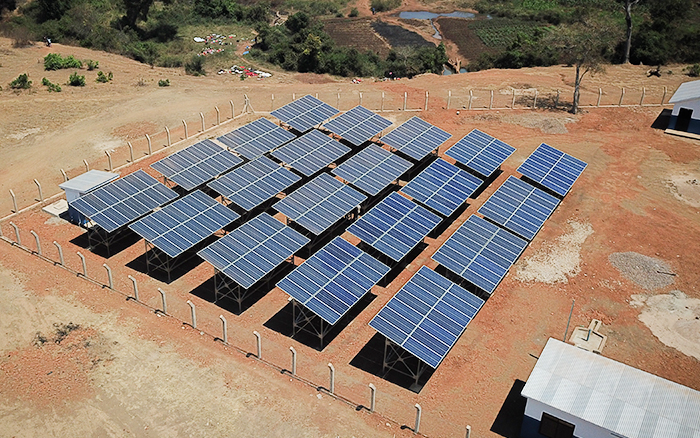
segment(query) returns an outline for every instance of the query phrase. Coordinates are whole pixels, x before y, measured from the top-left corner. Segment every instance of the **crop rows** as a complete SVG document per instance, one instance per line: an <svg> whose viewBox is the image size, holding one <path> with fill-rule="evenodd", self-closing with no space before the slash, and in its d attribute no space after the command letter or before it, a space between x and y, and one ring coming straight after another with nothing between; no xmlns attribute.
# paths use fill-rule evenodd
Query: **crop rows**
<svg viewBox="0 0 700 438"><path fill-rule="evenodd" d="M539 29L543 27L541 24L505 19L494 19L490 20L478 20L469 24L469 28L474 31L479 38L487 47L494 48L506 48L515 42L519 34L531 36Z"/></svg>

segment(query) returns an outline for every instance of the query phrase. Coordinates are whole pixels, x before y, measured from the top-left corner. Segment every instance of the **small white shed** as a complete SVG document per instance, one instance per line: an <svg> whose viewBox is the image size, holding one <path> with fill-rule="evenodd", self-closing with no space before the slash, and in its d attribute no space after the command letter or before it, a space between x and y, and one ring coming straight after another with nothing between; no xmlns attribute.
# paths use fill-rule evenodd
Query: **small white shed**
<svg viewBox="0 0 700 438"><path fill-rule="evenodd" d="M75 223L82 224L85 220L84 216L70 206L71 202L77 199L85 194L97 189L118 178L120 174L96 170L91 170L74 178L59 184L59 188L63 189L65 193L67 201L69 205L68 212L70 220Z"/></svg>
<svg viewBox="0 0 700 438"><path fill-rule="evenodd" d="M656 437L679 438L700 438L700 392L673 382L554 339L550 337L522 391L527 401L521 432L522 438L612 438L651 438Z"/></svg>
<svg viewBox="0 0 700 438"><path fill-rule="evenodd" d="M668 102L674 104L668 126L668 129L679 131L687 132L700 135L700 80L682 83Z"/></svg>

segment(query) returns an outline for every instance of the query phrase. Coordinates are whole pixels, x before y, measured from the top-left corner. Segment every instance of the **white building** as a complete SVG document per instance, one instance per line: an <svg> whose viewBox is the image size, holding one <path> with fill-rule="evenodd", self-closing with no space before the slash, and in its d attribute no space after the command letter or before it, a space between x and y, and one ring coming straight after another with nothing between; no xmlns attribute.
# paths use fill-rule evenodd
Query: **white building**
<svg viewBox="0 0 700 438"><path fill-rule="evenodd" d="M521 433L522 438L604 438L648 438L657 437L680 438L700 438L700 392L554 339L550 337L521 393L527 400ZM693 369L687 373L700 373L700 369Z"/></svg>
<svg viewBox="0 0 700 438"><path fill-rule="evenodd" d="M687 132L695 134L700 134L700 80L683 83L674 94L668 102L674 104L668 129Z"/></svg>

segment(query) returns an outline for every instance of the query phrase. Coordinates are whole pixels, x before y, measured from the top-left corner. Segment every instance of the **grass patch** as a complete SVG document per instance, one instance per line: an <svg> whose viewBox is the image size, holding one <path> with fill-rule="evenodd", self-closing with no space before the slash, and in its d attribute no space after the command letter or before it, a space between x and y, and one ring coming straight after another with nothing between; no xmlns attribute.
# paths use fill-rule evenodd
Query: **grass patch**
<svg viewBox="0 0 700 438"><path fill-rule="evenodd" d="M528 39L532 38L542 29L546 27L539 23L527 22L519 20L503 19L495 19L487 20L478 20L469 23L468 27L475 32L484 45L490 48L504 49L515 43L519 37Z"/></svg>

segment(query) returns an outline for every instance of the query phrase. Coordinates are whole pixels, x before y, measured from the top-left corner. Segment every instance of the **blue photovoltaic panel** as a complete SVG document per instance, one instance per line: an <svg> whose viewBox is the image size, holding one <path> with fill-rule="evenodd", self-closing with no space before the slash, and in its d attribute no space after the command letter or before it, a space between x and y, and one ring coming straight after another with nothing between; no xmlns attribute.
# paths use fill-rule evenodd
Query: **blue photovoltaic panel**
<svg viewBox="0 0 700 438"><path fill-rule="evenodd" d="M303 263L278 283L277 286L293 298L327 322L332 325L336 323L389 271L388 267L340 237L336 238Z"/></svg>
<svg viewBox="0 0 700 438"><path fill-rule="evenodd" d="M316 235L320 234L368 198L365 195L344 184L326 173L323 173L281 200L274 205L275 209Z"/></svg>
<svg viewBox="0 0 700 438"><path fill-rule="evenodd" d="M211 264L218 270L247 290L300 249L307 244L310 240L266 213L262 214L245 223L217 241L200 251L198 255Z"/></svg>
<svg viewBox="0 0 700 438"><path fill-rule="evenodd" d="M435 150L452 136L452 135L437 127L417 117L413 117L380 139L382 142L414 159L418 160L422 159L431 152Z"/></svg>
<svg viewBox="0 0 700 438"><path fill-rule="evenodd" d="M528 244L528 242L493 224L475 215L471 215L460 227L438 250L431 258L446 268L462 277L491 295L500 282Z"/></svg>
<svg viewBox="0 0 700 438"><path fill-rule="evenodd" d="M558 205L559 200L541 190L534 187L510 175L505 183L486 201L478 211L479 213L528 240L532 240L547 219Z"/></svg>
<svg viewBox="0 0 700 438"><path fill-rule="evenodd" d="M271 153L271 155L284 163L297 170L307 177L326 167L330 164L351 151L351 149L317 130L313 130L308 133L296 139L284 146Z"/></svg>
<svg viewBox="0 0 700 438"><path fill-rule="evenodd" d="M202 192L198 190L135 222L128 226L140 236L171 257L176 257L204 240L240 217L239 215Z"/></svg>
<svg viewBox="0 0 700 438"><path fill-rule="evenodd" d="M108 232L112 232L128 224L150 212L154 209L178 197L177 193L162 184L142 170L139 170L85 195L69 203L72 207Z"/></svg>
<svg viewBox="0 0 700 438"><path fill-rule="evenodd" d="M399 261L405 256L440 223L441 218L395 192L393 192L348 228L348 231L366 243L388 256L395 261Z"/></svg>
<svg viewBox="0 0 700 438"><path fill-rule="evenodd" d="M216 139L235 152L250 160L252 160L270 151L297 137L290 132L278 126L269 120L262 118L247 124Z"/></svg>
<svg viewBox="0 0 700 438"><path fill-rule="evenodd" d="M474 129L444 153L453 159L486 177L488 177L499 168L502 164L515 150L513 147L495 138L476 129Z"/></svg>
<svg viewBox="0 0 700 438"><path fill-rule="evenodd" d="M265 156L262 156L232 171L209 183L209 187L243 209L249 211L276 195L302 178L285 168L280 166Z"/></svg>
<svg viewBox="0 0 700 438"><path fill-rule="evenodd" d="M332 170L333 174L339 177L373 196L376 195L383 189L396 180L404 173L412 167L411 163L374 144L371 144L350 158L339 166Z"/></svg>
<svg viewBox="0 0 700 438"><path fill-rule="evenodd" d="M481 185L483 181L475 176L441 159L438 159L412 180L400 191L410 196L416 201L431 208L445 216L449 216L457 210Z"/></svg>
<svg viewBox="0 0 700 438"><path fill-rule="evenodd" d="M562 196L565 196L588 164L580 160L558 150L546 144L542 143L525 161L516 171L536 182Z"/></svg>
<svg viewBox="0 0 700 438"><path fill-rule="evenodd" d="M241 163L242 159L208 139L202 141L152 164L151 167L159 172L168 179L174 182L187 191L193 190L217 176L226 172Z"/></svg>
<svg viewBox="0 0 700 438"><path fill-rule="evenodd" d="M333 107L310 95L307 95L271 112L271 115L298 131L303 133L327 120L338 113L339 111Z"/></svg>
<svg viewBox="0 0 700 438"><path fill-rule="evenodd" d="M368 324L381 334L433 368L437 368L485 302L471 293L431 270L424 265L379 312Z"/></svg>
<svg viewBox="0 0 700 438"><path fill-rule="evenodd" d="M340 136L354 145L358 146L378 134L385 129L391 126L392 122L361 106L357 106L325 124L323 127Z"/></svg>

